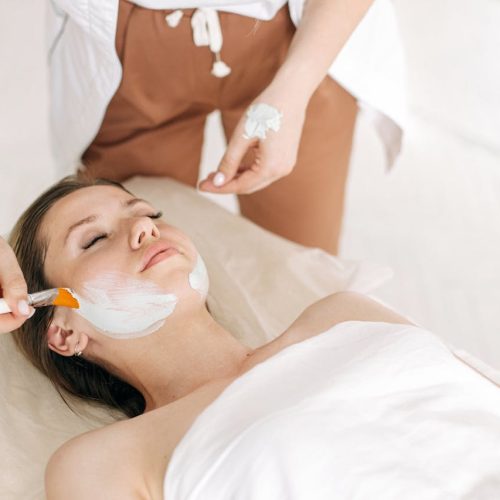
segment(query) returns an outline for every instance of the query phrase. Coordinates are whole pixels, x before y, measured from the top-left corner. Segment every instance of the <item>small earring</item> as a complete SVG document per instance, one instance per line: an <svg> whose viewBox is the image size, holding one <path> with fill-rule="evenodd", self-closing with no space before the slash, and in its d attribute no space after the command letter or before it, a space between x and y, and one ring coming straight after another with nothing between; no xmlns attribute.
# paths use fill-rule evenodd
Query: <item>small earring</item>
<svg viewBox="0 0 500 500"><path fill-rule="evenodd" d="M75 346L75 349L74 356L80 357L82 355L82 351L80 350L78 350L79 342L78 340Z"/></svg>

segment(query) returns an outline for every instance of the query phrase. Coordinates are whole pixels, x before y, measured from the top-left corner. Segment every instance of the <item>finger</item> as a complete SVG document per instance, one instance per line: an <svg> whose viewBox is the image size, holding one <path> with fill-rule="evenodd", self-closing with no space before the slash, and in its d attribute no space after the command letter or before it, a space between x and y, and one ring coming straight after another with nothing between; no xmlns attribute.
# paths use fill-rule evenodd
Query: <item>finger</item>
<svg viewBox="0 0 500 500"><path fill-rule="evenodd" d="M10 275L5 281L1 275L0 278L2 281L2 296L9 306L14 315L18 316L27 316L29 313L27 299L27 287L24 278L21 273L15 275Z"/></svg>
<svg viewBox="0 0 500 500"><path fill-rule="evenodd" d="M223 186L219 186L215 185L213 180L217 172L211 172L206 178L198 183L198 189L204 191L217 193L220 192L220 189L223 189ZM247 169L251 168L251 163L249 163L248 166L240 165L233 179L237 178L240 175Z"/></svg>
<svg viewBox="0 0 500 500"><path fill-rule="evenodd" d="M3 282L1 292L2 298L4 298L14 315L19 316L26 316L29 314L27 298L27 291L26 284L22 275L16 275Z"/></svg>
<svg viewBox="0 0 500 500"><path fill-rule="evenodd" d="M211 172L206 178L198 183L198 189L202 191L213 192L218 192L219 188L213 184L213 179L216 173L217 172Z"/></svg>
<svg viewBox="0 0 500 500"><path fill-rule="evenodd" d="M265 176L262 170L248 169L223 186L212 190L212 192L215 192L219 194L249 194L258 190L270 184L273 180Z"/></svg>
<svg viewBox="0 0 500 500"><path fill-rule="evenodd" d="M237 127L234 132L226 151L220 163L211 180L212 184L217 187L221 187L235 177L243 162L243 160L249 149L250 149L256 144L256 139L250 139L244 138L239 127Z"/></svg>
<svg viewBox="0 0 500 500"><path fill-rule="evenodd" d="M0 316L0 334L3 333L11 332L21 327L27 319L29 319L34 313L36 309L30 308L30 312L29 316L16 316L12 313L2 314Z"/></svg>
<svg viewBox="0 0 500 500"><path fill-rule="evenodd" d="M4 241L0 241L0 285L4 297L12 311L17 317L22 313L19 310L19 301L27 301L27 285L14 253L10 247Z"/></svg>

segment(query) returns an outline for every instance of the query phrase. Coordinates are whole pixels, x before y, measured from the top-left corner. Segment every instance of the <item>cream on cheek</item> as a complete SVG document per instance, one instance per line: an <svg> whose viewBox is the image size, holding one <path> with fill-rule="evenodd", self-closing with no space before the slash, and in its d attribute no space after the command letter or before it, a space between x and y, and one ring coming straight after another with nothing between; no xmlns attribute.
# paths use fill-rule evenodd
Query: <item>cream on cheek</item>
<svg viewBox="0 0 500 500"><path fill-rule="evenodd" d="M125 274L113 272L104 274L92 280L85 282L78 293L77 298L80 303L80 307L76 312L90 322L100 331L110 337L119 339L136 338L148 335L159 329L173 312L178 301L177 295L166 292L153 282L135 279Z"/></svg>
<svg viewBox="0 0 500 500"><path fill-rule="evenodd" d="M86 282L80 288L76 297L80 303L80 309L75 311L82 316L104 334L113 338L120 339L139 338L150 334L158 330L169 316L173 313L178 302L178 297L173 293L167 293L154 282L135 279L123 273L110 272ZM197 254L197 262L188 277L189 285L205 299L208 292L209 283L206 267L201 257Z"/></svg>

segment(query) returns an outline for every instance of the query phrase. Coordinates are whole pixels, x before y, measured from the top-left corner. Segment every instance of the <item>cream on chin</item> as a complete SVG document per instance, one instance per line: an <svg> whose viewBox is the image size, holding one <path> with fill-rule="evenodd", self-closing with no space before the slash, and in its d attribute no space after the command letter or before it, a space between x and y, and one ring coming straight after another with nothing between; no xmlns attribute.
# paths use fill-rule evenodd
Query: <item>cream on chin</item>
<svg viewBox="0 0 500 500"><path fill-rule="evenodd" d="M197 291L201 294L204 299L207 296L209 287L209 281L208 274L205 263L199 254L197 254L197 260L195 266L189 275L189 283L192 288Z"/></svg>

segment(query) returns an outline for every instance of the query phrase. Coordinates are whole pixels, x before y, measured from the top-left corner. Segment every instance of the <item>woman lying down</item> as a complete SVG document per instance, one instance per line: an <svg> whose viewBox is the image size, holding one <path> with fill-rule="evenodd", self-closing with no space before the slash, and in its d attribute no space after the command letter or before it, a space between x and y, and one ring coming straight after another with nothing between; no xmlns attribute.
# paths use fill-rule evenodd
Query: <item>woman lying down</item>
<svg viewBox="0 0 500 500"><path fill-rule="evenodd" d="M366 297L349 292L329 296L309 307L276 339L256 349L249 348L214 320L205 306L208 280L203 261L186 235L165 222L150 203L136 198L121 186L104 181L84 182L69 177L48 190L23 214L11 238L31 292L56 286L73 288L80 300L81 309L54 307L39 309L15 336L18 346L34 365L47 375L59 390L121 410L128 418L67 441L50 459L46 472L46 489L48 500L108 499L250 499L260 500L299 499L500 499L500 389L454 356L437 337Z"/></svg>

